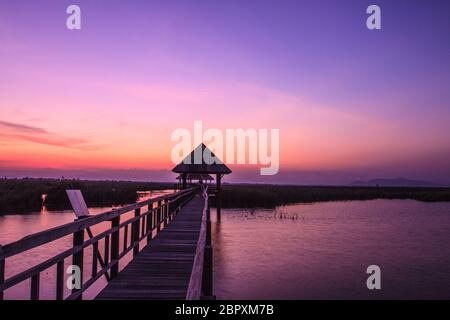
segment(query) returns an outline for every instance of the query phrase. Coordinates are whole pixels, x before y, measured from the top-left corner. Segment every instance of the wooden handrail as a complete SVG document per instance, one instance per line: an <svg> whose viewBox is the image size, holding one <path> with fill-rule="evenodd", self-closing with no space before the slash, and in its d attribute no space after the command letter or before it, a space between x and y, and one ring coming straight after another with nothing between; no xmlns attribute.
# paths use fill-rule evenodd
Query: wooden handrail
<svg viewBox="0 0 450 320"><path fill-rule="evenodd" d="M162 196L126 206L79 220L30 235L11 243L4 245L0 248L0 259L4 259L58 239L102 222L111 220L119 216L152 203L178 196L191 192L197 188L189 188L191 189L182 190L172 194Z"/></svg>
<svg viewBox="0 0 450 320"><path fill-rule="evenodd" d="M197 244L195 256L186 296L186 300L198 300L201 298L202 294L203 270L204 266L204 256L206 244L207 232L207 220L208 200L207 187L203 195L205 198L205 202L204 207L202 213L201 223L201 227Z"/></svg>

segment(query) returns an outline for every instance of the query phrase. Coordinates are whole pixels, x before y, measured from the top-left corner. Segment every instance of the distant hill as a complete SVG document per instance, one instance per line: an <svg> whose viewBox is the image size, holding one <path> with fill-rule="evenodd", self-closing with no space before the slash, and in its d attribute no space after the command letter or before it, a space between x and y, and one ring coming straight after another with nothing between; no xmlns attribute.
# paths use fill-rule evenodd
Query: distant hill
<svg viewBox="0 0 450 320"><path fill-rule="evenodd" d="M428 181L412 180L404 178L396 178L394 179L374 179L367 181L355 181L350 184L352 186L370 186L391 187L447 187L444 185Z"/></svg>

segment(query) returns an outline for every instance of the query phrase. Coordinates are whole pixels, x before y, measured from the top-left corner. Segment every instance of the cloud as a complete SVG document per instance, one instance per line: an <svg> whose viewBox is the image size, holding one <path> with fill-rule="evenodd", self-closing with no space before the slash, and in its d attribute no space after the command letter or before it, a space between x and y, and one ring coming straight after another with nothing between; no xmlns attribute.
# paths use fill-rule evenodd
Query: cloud
<svg viewBox="0 0 450 320"><path fill-rule="evenodd" d="M31 133L47 133L46 130L42 129L43 128L34 127L22 124L13 123L0 120L0 128L3 127L20 131L25 131Z"/></svg>
<svg viewBox="0 0 450 320"><path fill-rule="evenodd" d="M42 128L27 125L23 124L4 121L0 120L0 138L13 141L17 140L31 142L46 145L67 148L71 149L86 150L84 151L99 149L95 146L89 140L82 138L67 137L49 132Z"/></svg>

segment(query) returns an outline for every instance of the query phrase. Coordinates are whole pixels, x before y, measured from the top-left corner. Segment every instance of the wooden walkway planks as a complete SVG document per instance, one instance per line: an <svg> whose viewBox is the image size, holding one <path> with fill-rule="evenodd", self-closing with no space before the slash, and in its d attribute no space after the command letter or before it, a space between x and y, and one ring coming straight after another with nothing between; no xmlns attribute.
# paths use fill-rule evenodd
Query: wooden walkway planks
<svg viewBox="0 0 450 320"><path fill-rule="evenodd" d="M205 200L202 196L197 196L184 206L172 222L167 225L119 274L97 295L96 299L185 299L188 287L200 231L202 215Z"/></svg>

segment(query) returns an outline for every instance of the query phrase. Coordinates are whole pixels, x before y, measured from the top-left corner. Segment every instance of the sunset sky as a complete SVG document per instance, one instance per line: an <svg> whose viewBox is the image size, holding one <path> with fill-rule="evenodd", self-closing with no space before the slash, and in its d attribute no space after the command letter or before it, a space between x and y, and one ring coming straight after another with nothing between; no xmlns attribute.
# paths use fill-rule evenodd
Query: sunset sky
<svg viewBox="0 0 450 320"><path fill-rule="evenodd" d="M255 166L239 168L228 180L309 184L316 183L345 184L357 179L406 177L450 184L450 1L312 1L260 1L254 0L224 1L83 1L67 0L41 1L1 0L0 5L0 176L68 176L91 178L162 180L170 178L171 132L178 128L193 129L194 120L202 120L205 128L280 128L280 175L260 178ZM366 6L377 3L382 9L382 30L372 32L366 28ZM78 3L82 13L82 30L66 29L66 6Z"/></svg>

